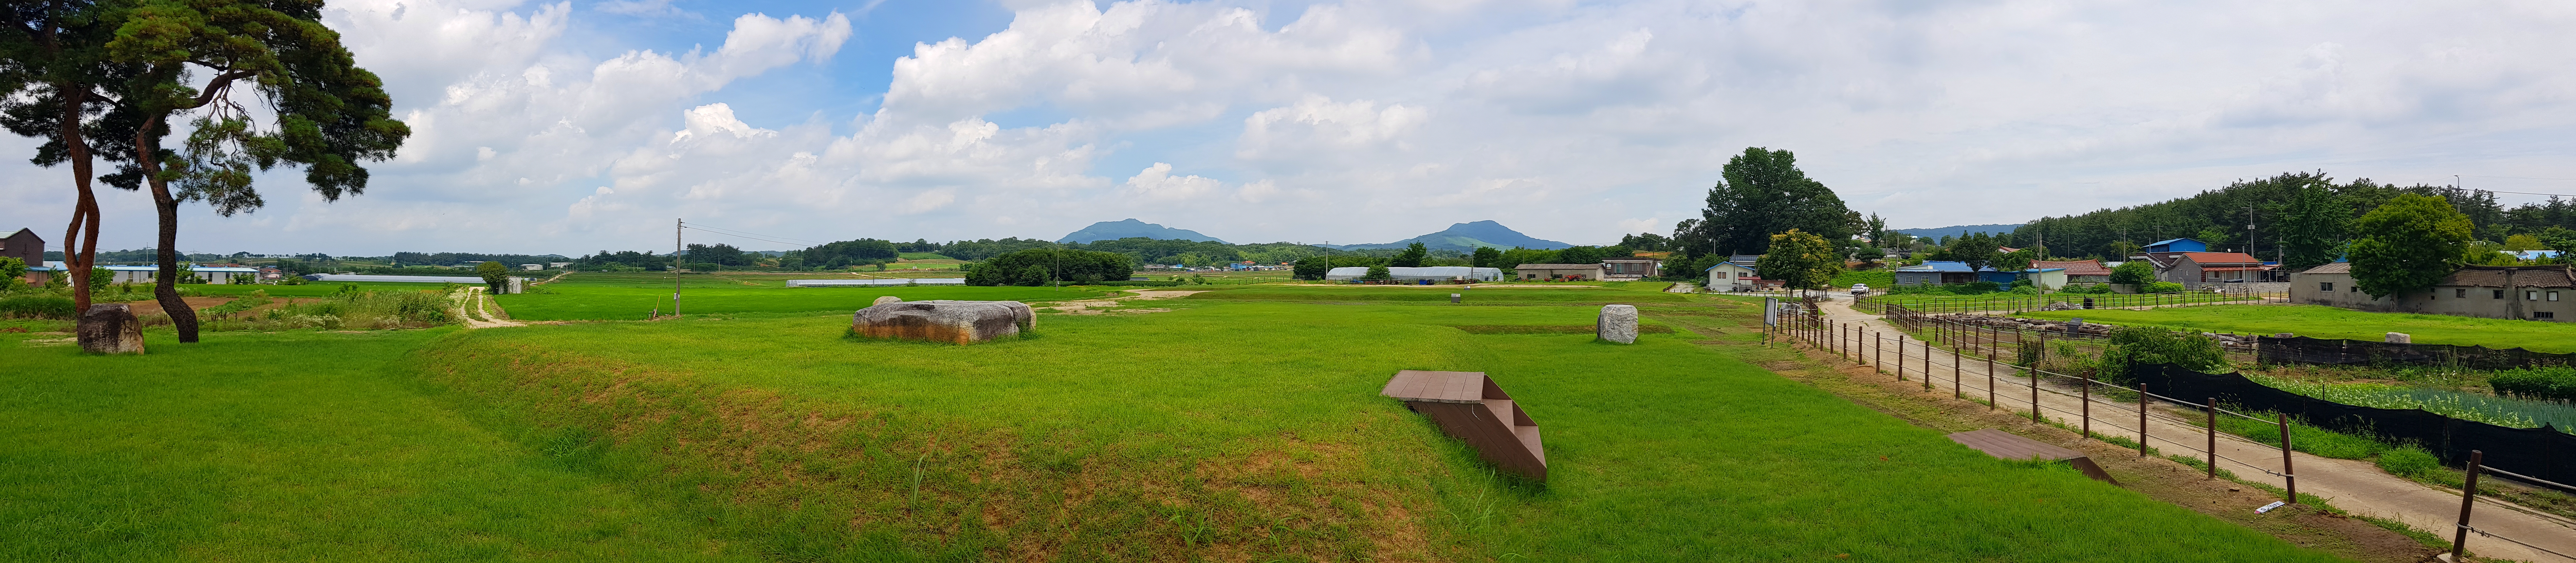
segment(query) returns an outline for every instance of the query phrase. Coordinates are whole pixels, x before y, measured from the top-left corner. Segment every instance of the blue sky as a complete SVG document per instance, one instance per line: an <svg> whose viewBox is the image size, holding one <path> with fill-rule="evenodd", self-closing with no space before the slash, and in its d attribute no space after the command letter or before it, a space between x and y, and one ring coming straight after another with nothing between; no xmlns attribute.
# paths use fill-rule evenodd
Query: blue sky
<svg viewBox="0 0 2576 563"><path fill-rule="evenodd" d="M1236 241L1384 242L1488 218L1544 239L1600 244L1692 217L1727 156L1752 145L1797 151L1802 167L1859 209L1907 227L2010 222L2184 196L2238 179L2309 170L2402 183L2450 183L2518 192L2576 193L2575 7L2561 2L2482 2L2469 7L2398 2L1610 2L1465 0L1298 2L528 2L504 0L339 0L326 13L362 64L383 76L415 135L394 160L375 164L367 194L324 204L287 172L263 179L268 208L226 219L188 205L180 245L186 251L379 255L399 250L557 253L666 248L672 218L797 240L1055 237L1096 221L1138 218ZM0 167L0 230L26 225L55 240L69 211L68 174L10 159ZM106 249L149 246L153 215L139 193L106 193ZM34 144L11 137L0 150L27 155ZM789 245L730 239L755 250Z"/></svg>

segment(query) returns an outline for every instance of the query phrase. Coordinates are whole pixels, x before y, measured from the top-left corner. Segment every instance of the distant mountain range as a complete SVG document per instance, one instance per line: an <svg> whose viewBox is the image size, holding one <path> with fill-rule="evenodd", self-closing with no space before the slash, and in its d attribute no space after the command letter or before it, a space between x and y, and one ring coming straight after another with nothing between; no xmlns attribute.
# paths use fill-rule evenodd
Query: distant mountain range
<svg viewBox="0 0 2576 563"><path fill-rule="evenodd" d="M1379 244L1325 245L1340 249L1404 248L1415 242L1423 243L1428 249L1441 249L1471 251L1478 247L1491 247L1502 249L1517 247L1535 249L1560 249L1574 246L1567 243L1533 238L1489 219L1467 223L1454 224L1446 230L1399 241Z"/></svg>
<svg viewBox="0 0 2576 563"><path fill-rule="evenodd" d="M1056 242L1063 243L1087 243L1104 240L1139 237L1161 240L1187 240L1217 242L1226 242L1191 230L1170 228L1158 224L1146 223L1131 218L1120 221L1108 221L1098 222L1067 235Z"/></svg>
<svg viewBox="0 0 2576 563"><path fill-rule="evenodd" d="M1994 233L2009 233L2022 226L2021 224L1990 224L1988 225L1964 225L1929 228L1907 229L1894 229L1890 231L1921 237L1937 239L1944 236L1956 237L1975 232Z"/></svg>

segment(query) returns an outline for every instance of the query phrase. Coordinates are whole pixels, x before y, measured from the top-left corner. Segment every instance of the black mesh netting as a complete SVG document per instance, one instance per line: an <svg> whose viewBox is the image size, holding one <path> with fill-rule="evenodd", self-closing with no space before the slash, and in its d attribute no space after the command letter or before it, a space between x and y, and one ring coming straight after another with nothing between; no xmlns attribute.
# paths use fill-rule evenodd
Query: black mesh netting
<svg viewBox="0 0 2576 563"><path fill-rule="evenodd" d="M2158 364L2139 364L2131 370L2150 393L2196 403L2215 397L2221 404L2238 405L2245 409L2276 411L2323 428L2350 433L2375 435L2394 441L2416 443L2452 465L2464 464L2471 450L2482 450L2486 466L2560 483L2576 482L2576 436L2546 425L2540 428L2521 429L2457 419L2417 409L2395 410L2349 405L2304 396L2263 385L2236 373L2210 374ZM2272 339L2266 339L2264 349L2268 355Z"/></svg>
<svg viewBox="0 0 2576 563"><path fill-rule="evenodd" d="M2258 337L2258 358L2264 364L2380 365L2439 365L2478 369L2509 369L2537 366L2570 366L2576 354L2556 354L2530 351L2522 348L2496 349L2483 347L2435 344L2409 344L2337 339L2321 339L2302 337Z"/></svg>

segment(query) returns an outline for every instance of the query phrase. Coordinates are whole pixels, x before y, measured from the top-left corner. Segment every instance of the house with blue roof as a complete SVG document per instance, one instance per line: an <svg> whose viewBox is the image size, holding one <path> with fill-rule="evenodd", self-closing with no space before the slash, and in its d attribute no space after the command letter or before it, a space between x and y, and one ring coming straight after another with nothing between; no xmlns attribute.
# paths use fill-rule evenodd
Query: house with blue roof
<svg viewBox="0 0 2576 563"><path fill-rule="evenodd" d="M2208 252L2208 244L2189 238L2177 238L2157 242L2145 246L2142 251L2148 253L2184 252Z"/></svg>
<svg viewBox="0 0 2576 563"><path fill-rule="evenodd" d="M2035 286L2048 290L2062 289L2066 283L2066 268L2034 268L2012 271L1999 271L1991 266L1977 269L1970 269L1967 263L1959 261L1927 261L1922 264L1893 269L1896 286L1936 284L1937 285L1972 283L1978 281L1988 281L2008 285L2022 279L2030 279Z"/></svg>

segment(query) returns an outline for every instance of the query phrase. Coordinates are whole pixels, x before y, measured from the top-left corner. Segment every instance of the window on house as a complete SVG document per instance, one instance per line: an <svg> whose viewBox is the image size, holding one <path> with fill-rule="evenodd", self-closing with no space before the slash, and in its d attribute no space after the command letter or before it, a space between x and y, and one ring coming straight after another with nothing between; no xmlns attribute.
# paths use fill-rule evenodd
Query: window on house
<svg viewBox="0 0 2576 563"><path fill-rule="evenodd" d="M2492 297L2494 299L2505 299L2505 290L2497 289L2499 290L2493 290Z"/></svg>
<svg viewBox="0 0 2576 563"><path fill-rule="evenodd" d="M2535 312L2533 318L2536 320L2554 320L2554 312Z"/></svg>
<svg viewBox="0 0 2576 563"><path fill-rule="evenodd" d="M2334 284L2331 282L2320 282L2320 292L2334 292Z"/></svg>
<svg viewBox="0 0 2576 563"><path fill-rule="evenodd" d="M2466 298L2467 289L2463 288L2455 288L2455 298Z"/></svg>
<svg viewBox="0 0 2576 563"><path fill-rule="evenodd" d="M2526 291L2526 300L2538 300L2539 298L2538 291Z"/></svg>
<svg viewBox="0 0 2576 563"><path fill-rule="evenodd" d="M2559 301L2559 291L2548 291L2546 294L2546 301Z"/></svg>

